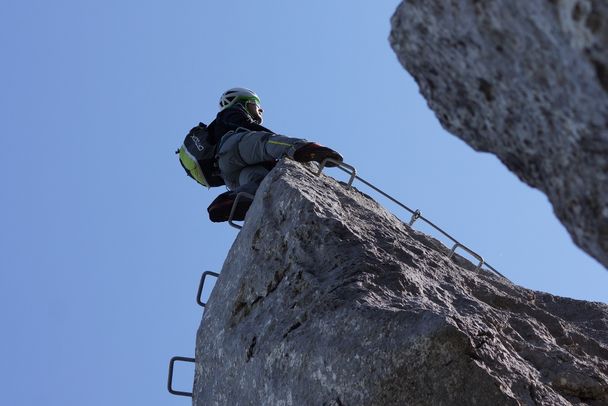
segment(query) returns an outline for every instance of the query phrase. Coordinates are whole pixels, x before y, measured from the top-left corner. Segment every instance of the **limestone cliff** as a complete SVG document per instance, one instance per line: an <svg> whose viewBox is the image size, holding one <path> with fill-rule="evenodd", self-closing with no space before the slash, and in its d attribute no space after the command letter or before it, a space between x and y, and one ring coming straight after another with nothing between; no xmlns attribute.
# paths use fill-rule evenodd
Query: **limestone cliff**
<svg viewBox="0 0 608 406"><path fill-rule="evenodd" d="M451 260L447 256L448 249L439 242L412 229L368 197L326 176L314 177L300 164L285 160L266 177L227 258L208 303L197 336L194 405L490 405L608 405L608 305L563 298L519 287L492 273L476 270L474 265L458 256Z"/></svg>
<svg viewBox="0 0 608 406"><path fill-rule="evenodd" d="M522 180L545 193L549 199L559 220L564 224L576 244L608 268L608 3L604 0L465 0L455 1L433 0L407 0L400 5L392 19L391 44L402 64L416 80L424 97L444 127L477 150L493 153Z"/></svg>

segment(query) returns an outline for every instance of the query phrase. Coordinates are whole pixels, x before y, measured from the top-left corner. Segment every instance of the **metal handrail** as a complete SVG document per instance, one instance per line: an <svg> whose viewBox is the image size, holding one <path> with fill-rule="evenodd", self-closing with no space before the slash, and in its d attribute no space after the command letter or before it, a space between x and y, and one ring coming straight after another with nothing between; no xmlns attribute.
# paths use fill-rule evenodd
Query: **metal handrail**
<svg viewBox="0 0 608 406"><path fill-rule="evenodd" d="M167 387L168 390L171 394L179 396L192 397L193 393L191 392L177 391L172 388L173 378L174 365L176 361L188 362L195 363L195 358L194 358L176 356L171 358L169 365L169 369Z"/></svg>
<svg viewBox="0 0 608 406"><path fill-rule="evenodd" d="M219 274L211 271L205 271L202 275L199 284L196 300L197 304L204 308L205 308L206 304L202 302L201 297L204 288L204 284L207 276L219 277Z"/></svg>

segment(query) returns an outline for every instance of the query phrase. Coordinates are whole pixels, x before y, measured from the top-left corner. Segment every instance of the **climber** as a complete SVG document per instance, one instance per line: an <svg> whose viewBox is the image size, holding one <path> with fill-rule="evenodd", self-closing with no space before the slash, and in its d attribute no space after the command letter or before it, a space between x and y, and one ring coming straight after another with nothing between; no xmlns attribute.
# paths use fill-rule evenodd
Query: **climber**
<svg viewBox="0 0 608 406"><path fill-rule="evenodd" d="M327 147L302 139L277 134L262 126L263 110L260 105L260 100L256 93L246 88L232 88L222 94L219 102L220 110L216 117L206 128L207 143L214 145L214 167L229 190L219 195L210 205L207 210L211 221L216 222L227 221L237 194L243 192L254 195L261 182L280 158L286 156L299 162L322 161L328 158L341 162L343 158L339 153ZM243 220L253 200L241 195L233 216L233 220ZM332 162L327 162L325 166L336 166ZM206 186L213 186L200 181Z"/></svg>

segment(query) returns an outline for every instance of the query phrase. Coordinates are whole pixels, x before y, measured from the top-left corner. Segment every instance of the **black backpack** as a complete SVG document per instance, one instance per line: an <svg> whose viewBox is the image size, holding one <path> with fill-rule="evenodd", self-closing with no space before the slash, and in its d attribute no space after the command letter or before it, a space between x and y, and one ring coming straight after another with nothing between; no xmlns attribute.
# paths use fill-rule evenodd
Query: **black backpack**
<svg viewBox="0 0 608 406"><path fill-rule="evenodd" d="M220 175L215 156L216 145L211 143L206 124L200 123L190 131L184 139L183 145L175 153L179 155L180 162L186 173L200 184L206 187L214 187L226 184Z"/></svg>

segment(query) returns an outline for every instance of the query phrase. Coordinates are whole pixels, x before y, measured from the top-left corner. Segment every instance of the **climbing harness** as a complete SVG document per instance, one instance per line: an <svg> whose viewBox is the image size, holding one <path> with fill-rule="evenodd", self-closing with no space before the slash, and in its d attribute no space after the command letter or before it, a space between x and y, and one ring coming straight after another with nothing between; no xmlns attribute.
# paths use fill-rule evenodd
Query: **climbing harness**
<svg viewBox="0 0 608 406"><path fill-rule="evenodd" d="M357 175L356 168L343 162L335 160L331 158L327 158L318 165L317 171L306 166L307 170L316 176L320 176L328 163L334 164L337 168L351 175L347 184L347 189L350 189L355 179L369 187L394 203L406 210L412 215L408 224L412 228L414 223L419 220L427 224L447 238L454 244L447 258L452 258L458 248L466 252L479 261L476 270L480 270L484 267L505 279L509 280L483 259L483 257L468 247L457 240L445 231L423 216L420 210L413 210L371 183ZM253 198L251 194L239 193L236 198L232 208L229 223L234 228L240 229L243 227L232 222L232 216L241 195Z"/></svg>

